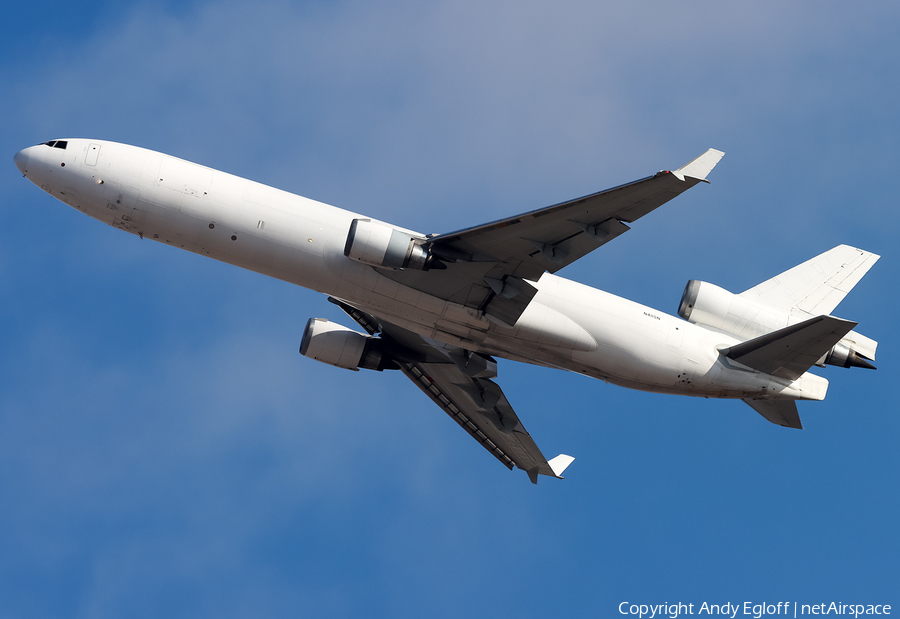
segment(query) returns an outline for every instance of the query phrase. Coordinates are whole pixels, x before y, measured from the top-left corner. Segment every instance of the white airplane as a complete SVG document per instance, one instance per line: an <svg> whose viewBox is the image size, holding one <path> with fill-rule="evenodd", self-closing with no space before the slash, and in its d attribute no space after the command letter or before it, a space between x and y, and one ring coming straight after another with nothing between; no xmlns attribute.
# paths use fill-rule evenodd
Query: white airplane
<svg viewBox="0 0 900 619"><path fill-rule="evenodd" d="M628 230L628 225L705 179L724 154L712 148L684 166L588 196L456 232L425 235L150 150L101 140L61 139L26 148L14 155L15 165L30 181L69 206L116 228L328 294L330 299L362 327L364 334L319 317L308 320L299 352L313 359L345 369L398 369L505 466L524 470L535 484L539 475L560 477L573 458L563 454L547 461L495 382L498 357L576 372L629 388L662 393L743 400L770 422L801 429L796 400L823 400L829 382L807 370L824 364L872 368L877 342L851 330L858 324L829 315L880 256L843 244L738 295L695 279L687 283L676 317L554 275L559 270Z"/></svg>

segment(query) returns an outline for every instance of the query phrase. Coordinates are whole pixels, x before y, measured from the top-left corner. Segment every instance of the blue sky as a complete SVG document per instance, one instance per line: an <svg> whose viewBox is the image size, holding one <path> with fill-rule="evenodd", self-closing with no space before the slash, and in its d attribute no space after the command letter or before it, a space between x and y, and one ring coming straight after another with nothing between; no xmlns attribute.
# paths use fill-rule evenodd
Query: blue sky
<svg viewBox="0 0 900 619"><path fill-rule="evenodd" d="M899 605L898 424L895 401L898 209L893 180L899 167L900 11L893 2L616 3L538 2L262 2L9 3L0 10L0 144L7 159L0 177L0 617L299 617L617 616L618 603L788 601ZM501 361L499 382L544 453L576 456L564 482L545 479L536 487L502 467L398 373L346 372L307 360L296 352L308 317L344 318L323 296L115 231L46 196L17 173L11 158L19 148L58 137L98 137L152 148L424 232L448 231L554 203L681 165L711 146L727 152L711 178L560 274L674 314L686 280L703 279L737 292L843 242L884 256L836 311L880 343L877 372L828 368L829 396L823 403L801 403L802 433L774 427L742 403L642 394L561 372Z"/></svg>

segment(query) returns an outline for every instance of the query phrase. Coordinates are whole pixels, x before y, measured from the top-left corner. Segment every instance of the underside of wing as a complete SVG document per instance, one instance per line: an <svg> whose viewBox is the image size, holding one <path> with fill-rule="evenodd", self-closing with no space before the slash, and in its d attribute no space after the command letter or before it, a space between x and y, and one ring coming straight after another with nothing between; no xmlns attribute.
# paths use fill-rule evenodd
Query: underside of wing
<svg viewBox="0 0 900 619"><path fill-rule="evenodd" d="M516 467L525 471L533 483L537 483L537 475L543 475L561 478L562 473L572 460L570 456L560 455L548 462L524 427L499 386L490 379L496 377L496 361L490 357L451 346L432 344L407 330L386 323L342 301L330 298L371 335L379 334L386 343L385 350L390 351L401 371L434 402L496 458L510 469Z"/></svg>
<svg viewBox="0 0 900 619"><path fill-rule="evenodd" d="M440 262L440 267L427 270L381 270L384 275L419 291L482 311L487 317L504 326L512 327L536 292L532 285L545 271L554 273L627 231L628 225L702 181L724 154L711 148L692 162L674 171L664 171L634 182L538 210L456 232L429 237L422 245L423 250Z"/></svg>
<svg viewBox="0 0 900 619"><path fill-rule="evenodd" d="M427 395L455 421L502 463L510 469L514 466L525 471L533 483L537 483L537 475L560 477L552 468L518 418L498 385L491 380L469 377L454 364L401 363L401 370Z"/></svg>

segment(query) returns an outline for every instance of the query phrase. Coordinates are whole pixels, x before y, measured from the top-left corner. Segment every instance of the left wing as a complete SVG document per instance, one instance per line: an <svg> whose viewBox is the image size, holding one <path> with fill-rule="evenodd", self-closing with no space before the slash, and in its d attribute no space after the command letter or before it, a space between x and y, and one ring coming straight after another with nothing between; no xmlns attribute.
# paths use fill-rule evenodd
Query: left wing
<svg viewBox="0 0 900 619"><path fill-rule="evenodd" d="M532 482L536 484L538 474L562 478L562 473L575 458L563 454L547 461L515 413L500 387L489 378L496 378L496 361L488 356L441 344L433 345L415 334L402 328L380 322L374 317L334 298L328 298L342 309L371 335L379 333L396 363L407 377L496 458L508 468L518 467L527 473Z"/></svg>
<svg viewBox="0 0 900 619"><path fill-rule="evenodd" d="M628 225L702 181L724 155L721 151L711 149L676 171L662 171L650 177L553 206L452 233L430 236L421 246L447 267L425 271L379 269L382 274L407 286L436 297L480 310L489 318L503 326L512 327L536 293L536 288L527 280L536 281L546 271L553 273L630 229Z"/></svg>

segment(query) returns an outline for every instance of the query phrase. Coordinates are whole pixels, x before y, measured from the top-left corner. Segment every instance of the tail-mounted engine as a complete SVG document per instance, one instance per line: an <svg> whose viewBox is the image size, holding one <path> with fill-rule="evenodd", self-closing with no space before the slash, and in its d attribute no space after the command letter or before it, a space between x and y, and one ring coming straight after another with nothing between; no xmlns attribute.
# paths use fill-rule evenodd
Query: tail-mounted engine
<svg viewBox="0 0 900 619"><path fill-rule="evenodd" d="M709 283L691 279L687 284L677 314L690 322L715 328L748 339L774 331L788 325L790 320L789 314L752 301Z"/></svg>
<svg viewBox="0 0 900 619"><path fill-rule="evenodd" d="M432 268L442 268L446 266L435 258L424 246L425 238L416 237L386 224L366 219L354 219L351 224L344 250L344 256L371 266L398 270L403 269L428 270Z"/></svg>
<svg viewBox="0 0 900 619"><path fill-rule="evenodd" d="M361 368L381 371L387 369L399 369L398 365L385 350L385 342L379 338L360 333L322 318L311 318L308 322L302 338L300 353L307 357L335 366L356 371Z"/></svg>
<svg viewBox="0 0 900 619"><path fill-rule="evenodd" d="M697 280L691 280L687 283L677 314L690 322L714 328L748 340L767 334L800 321L787 312L781 311L734 294L718 286ZM833 347L817 364L845 367L855 367L874 368L867 358L854 350L844 340Z"/></svg>

